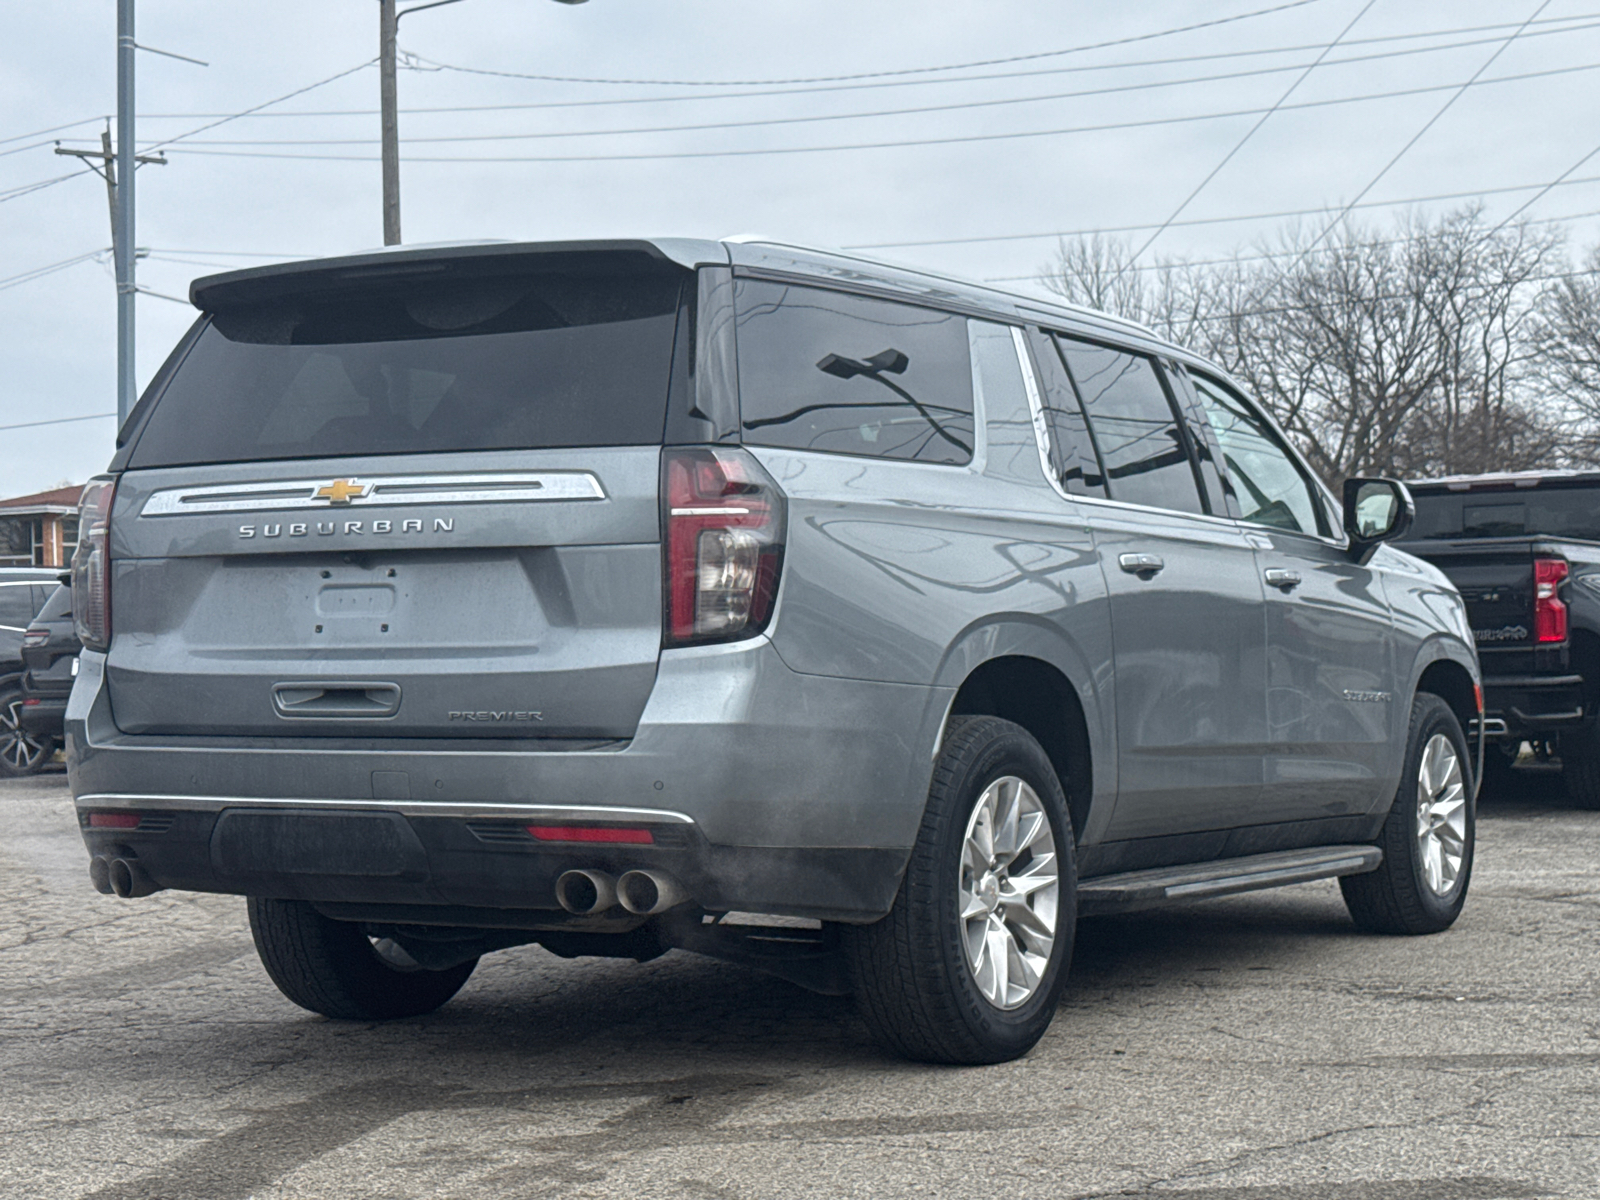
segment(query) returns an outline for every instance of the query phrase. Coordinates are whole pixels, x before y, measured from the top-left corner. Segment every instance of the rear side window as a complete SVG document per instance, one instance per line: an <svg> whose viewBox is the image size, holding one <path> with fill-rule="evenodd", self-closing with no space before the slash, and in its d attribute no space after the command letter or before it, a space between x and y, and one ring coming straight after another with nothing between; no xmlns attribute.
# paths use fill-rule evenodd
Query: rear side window
<svg viewBox="0 0 1600 1200"><path fill-rule="evenodd" d="M36 610L33 587L27 583L9 583L0 581L0 629L12 632L22 632L33 620Z"/></svg>
<svg viewBox="0 0 1600 1200"><path fill-rule="evenodd" d="M743 440L749 444L946 464L965 464L972 459L974 440L973 391L966 318L894 302L747 278L736 284L738 372Z"/></svg>
<svg viewBox="0 0 1600 1200"><path fill-rule="evenodd" d="M550 275L380 289L228 310L214 315L158 400L129 461L132 467L369 454L647 444L660 442L664 426L680 284L669 276L588 278Z"/></svg>
<svg viewBox="0 0 1600 1200"><path fill-rule="evenodd" d="M1142 354L1060 336L1056 338L1075 385L1106 472L1110 498L1135 504L1199 514L1203 509L1186 443L1154 362Z"/></svg>
<svg viewBox="0 0 1600 1200"><path fill-rule="evenodd" d="M58 586L49 595L38 612L36 620L40 622L51 622L71 619L71 590L64 586Z"/></svg>
<svg viewBox="0 0 1600 1200"><path fill-rule="evenodd" d="M1052 467L1062 488L1069 493L1104 497L1104 480L1080 403L1055 338L1038 332L1032 338L1034 357L1043 385L1040 398L1042 414L1049 440Z"/></svg>

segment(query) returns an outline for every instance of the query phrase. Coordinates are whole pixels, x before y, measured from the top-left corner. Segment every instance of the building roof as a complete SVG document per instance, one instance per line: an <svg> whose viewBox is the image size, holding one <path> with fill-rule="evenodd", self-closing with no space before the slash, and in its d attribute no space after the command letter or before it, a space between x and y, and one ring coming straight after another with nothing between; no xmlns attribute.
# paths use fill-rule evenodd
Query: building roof
<svg viewBox="0 0 1600 1200"><path fill-rule="evenodd" d="M84 485L75 485L8 499L0 500L0 513L18 510L36 511L75 510L78 506Z"/></svg>

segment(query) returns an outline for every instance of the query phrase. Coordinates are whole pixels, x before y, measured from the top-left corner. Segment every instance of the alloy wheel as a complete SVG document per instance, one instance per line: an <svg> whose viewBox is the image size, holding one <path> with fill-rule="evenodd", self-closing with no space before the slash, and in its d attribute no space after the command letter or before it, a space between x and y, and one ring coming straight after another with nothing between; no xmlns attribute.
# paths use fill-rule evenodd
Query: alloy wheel
<svg viewBox="0 0 1600 1200"><path fill-rule="evenodd" d="M1448 896L1457 883L1467 847L1467 799L1461 763L1455 747L1446 735L1436 733L1426 743L1420 760L1417 793L1416 843L1425 884L1437 896Z"/></svg>
<svg viewBox="0 0 1600 1200"><path fill-rule="evenodd" d="M967 966L984 997L998 1009L1013 1009L1027 1002L1037 991L1048 966L1057 931L1059 900L1057 848L1048 817L1036 792L1020 777L1006 776L992 782L981 795L968 822L961 855L959 907Z"/></svg>
<svg viewBox="0 0 1600 1200"><path fill-rule="evenodd" d="M42 760L46 752L46 745L22 729L20 723L22 704L20 697L13 697L0 705L0 762L14 772L24 772L32 769Z"/></svg>

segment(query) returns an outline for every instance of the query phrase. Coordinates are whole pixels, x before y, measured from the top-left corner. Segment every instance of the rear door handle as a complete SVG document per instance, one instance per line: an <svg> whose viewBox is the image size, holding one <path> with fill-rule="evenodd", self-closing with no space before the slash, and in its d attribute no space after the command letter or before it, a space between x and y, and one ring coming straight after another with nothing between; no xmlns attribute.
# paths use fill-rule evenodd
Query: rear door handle
<svg viewBox="0 0 1600 1200"><path fill-rule="evenodd" d="M1122 571L1136 575L1143 579L1149 579L1164 569L1164 560L1158 555L1143 553L1124 553L1119 556L1118 561Z"/></svg>
<svg viewBox="0 0 1600 1200"><path fill-rule="evenodd" d="M1292 570L1280 568L1267 568L1263 574L1268 585L1281 589L1286 592L1291 591L1302 583L1302 576L1297 572Z"/></svg>

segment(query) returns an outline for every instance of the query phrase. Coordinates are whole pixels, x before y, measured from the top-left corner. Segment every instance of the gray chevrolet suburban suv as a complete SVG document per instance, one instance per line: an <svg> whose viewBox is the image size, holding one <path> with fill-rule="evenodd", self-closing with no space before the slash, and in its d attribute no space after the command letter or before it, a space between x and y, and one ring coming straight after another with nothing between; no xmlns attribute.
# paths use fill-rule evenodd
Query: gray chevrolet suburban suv
<svg viewBox="0 0 1600 1200"><path fill-rule="evenodd" d="M1398 483L1352 479L1336 503L1266 415L1216 368L1124 321L926 274L771 242L636 241L419 247L240 271L196 281L190 296L202 313L125 423L110 471L87 488L73 586L82 664L66 715L71 783L97 889L130 898L171 887L243 895L264 968L290 1000L326 1016L364 1020L427 1013L456 993L484 952L534 942L561 956L652 957L676 947L755 965L822 992L849 993L881 1042L915 1059L974 1063L1018 1057L1045 1032L1063 985L1078 916L1337 876L1358 927L1397 934L1442 931L1461 910L1471 873L1477 765L1462 731L1480 715L1478 667L1460 596L1436 569L1380 543L1405 531L1411 502Z"/></svg>

